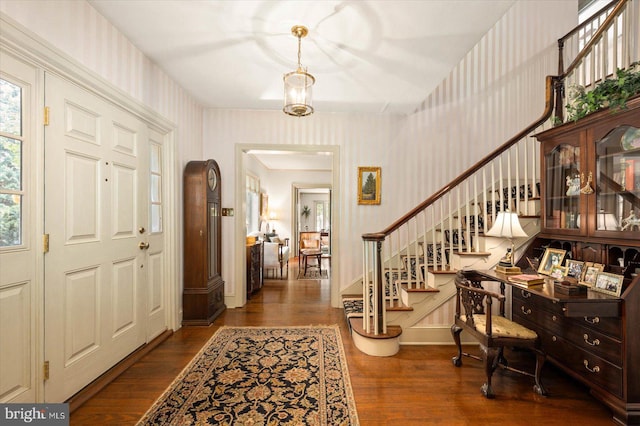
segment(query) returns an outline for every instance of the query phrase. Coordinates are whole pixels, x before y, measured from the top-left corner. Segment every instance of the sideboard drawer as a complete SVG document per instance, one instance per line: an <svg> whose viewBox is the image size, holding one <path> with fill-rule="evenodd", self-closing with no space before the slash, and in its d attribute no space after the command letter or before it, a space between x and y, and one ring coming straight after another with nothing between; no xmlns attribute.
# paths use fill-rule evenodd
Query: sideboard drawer
<svg viewBox="0 0 640 426"><path fill-rule="evenodd" d="M518 300L525 304L539 309L543 309L557 315L564 315L564 305L555 300L552 300L542 297L522 288L514 288L512 295L514 302Z"/></svg>
<svg viewBox="0 0 640 426"><path fill-rule="evenodd" d="M583 350L594 354L601 357L618 366L622 365L622 345L621 341L612 338L591 328L587 327L567 321L567 325L559 335Z"/></svg>
<svg viewBox="0 0 640 426"><path fill-rule="evenodd" d="M570 369L582 377L587 381L601 386L618 397L622 397L622 375L623 370L619 367L592 353L586 351L574 345L568 341L556 335L542 333L540 336L542 341L542 349L550 356L561 361L564 366Z"/></svg>
<svg viewBox="0 0 640 426"><path fill-rule="evenodd" d="M572 319L575 323L589 327L597 331L608 335L619 340L622 338L622 323L620 317L611 317L589 316L583 316L585 317Z"/></svg>

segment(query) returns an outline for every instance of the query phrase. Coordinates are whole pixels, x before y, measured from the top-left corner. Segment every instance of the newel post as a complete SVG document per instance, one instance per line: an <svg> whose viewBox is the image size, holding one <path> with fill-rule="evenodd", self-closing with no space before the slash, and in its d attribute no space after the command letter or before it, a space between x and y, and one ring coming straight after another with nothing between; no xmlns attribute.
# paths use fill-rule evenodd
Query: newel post
<svg viewBox="0 0 640 426"><path fill-rule="evenodd" d="M555 97L555 109L554 114L557 119L560 123L564 121L564 111L563 104L565 92L564 79L564 63L563 59L564 51L564 40L559 38L558 43L558 52L559 56L558 61L558 77L554 79Z"/></svg>
<svg viewBox="0 0 640 426"><path fill-rule="evenodd" d="M365 259L363 279L364 281L363 286L364 292L363 296L366 302L368 299L368 291L369 283L373 283L373 317L374 321L373 326L375 334L386 333L385 306L385 295L382 277L382 243L385 239L385 235L381 233L375 233L373 234L365 234L362 236L365 249ZM368 251L373 246L373 252ZM373 276L370 277L371 272Z"/></svg>

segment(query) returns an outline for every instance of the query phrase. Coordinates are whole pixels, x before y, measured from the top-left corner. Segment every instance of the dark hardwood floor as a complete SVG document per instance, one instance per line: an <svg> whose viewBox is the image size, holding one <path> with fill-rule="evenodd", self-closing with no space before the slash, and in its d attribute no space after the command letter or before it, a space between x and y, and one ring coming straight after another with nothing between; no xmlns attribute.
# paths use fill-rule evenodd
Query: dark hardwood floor
<svg viewBox="0 0 640 426"><path fill-rule="evenodd" d="M397 356L385 358L367 356L356 349L350 338L342 310L329 307L330 291L328 281L296 280L297 262L291 261L288 280L266 280L264 288L241 309L228 309L210 327L182 327L156 349L134 365L103 390L71 414L71 425L133 425L138 420L221 325L238 326L275 326L325 324L340 324L341 331L360 423L364 425L494 425L609 425L613 424L609 410L589 395L588 390L547 363L543 372L543 380L551 395L547 398L533 393L533 379L500 369L495 373L493 384L497 397L493 400L486 400L479 391L485 377L480 362L465 357L462 368L455 368L451 362L455 346L402 346ZM528 353L515 353L508 356L511 365L529 368L534 364ZM466 348L471 352L477 352L477 347Z"/></svg>

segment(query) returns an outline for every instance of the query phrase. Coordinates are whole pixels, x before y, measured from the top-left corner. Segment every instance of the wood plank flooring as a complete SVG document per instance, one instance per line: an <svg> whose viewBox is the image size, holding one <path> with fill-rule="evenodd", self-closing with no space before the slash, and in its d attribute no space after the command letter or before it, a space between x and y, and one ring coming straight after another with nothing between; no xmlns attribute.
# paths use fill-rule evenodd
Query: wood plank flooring
<svg viewBox="0 0 640 426"><path fill-rule="evenodd" d="M238 326L276 326L322 324L340 324L359 418L362 425L529 425L533 424L556 425L614 425L608 409L589 395L588 390L549 364L544 367L543 380L550 393L546 398L533 393L533 379L500 369L494 375L493 385L497 396L495 400L486 400L479 391L485 377L480 362L465 357L462 368L455 368L450 361L455 352L454 346L403 346L395 357L382 358L367 356L356 349L350 338L342 310L330 307L329 280L297 280L297 262L291 261L288 280L266 280L264 288L241 309L229 309L209 327L182 327L156 349L129 369L103 390L71 414L71 425L133 425L138 420L221 325ZM515 353L508 357L511 365L531 368L534 360L526 353ZM468 347L469 352L475 352L476 348Z"/></svg>

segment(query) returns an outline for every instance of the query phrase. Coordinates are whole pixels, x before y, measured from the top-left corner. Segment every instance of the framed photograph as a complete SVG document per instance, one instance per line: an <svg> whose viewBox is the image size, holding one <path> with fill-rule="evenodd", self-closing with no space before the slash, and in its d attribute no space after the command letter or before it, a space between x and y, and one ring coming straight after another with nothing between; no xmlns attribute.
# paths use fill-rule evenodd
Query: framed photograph
<svg viewBox="0 0 640 426"><path fill-rule="evenodd" d="M560 266L556 265L551 267L551 271L549 275L554 279L562 281L567 274L568 267L564 266Z"/></svg>
<svg viewBox="0 0 640 426"><path fill-rule="evenodd" d="M378 205L381 201L381 167L358 167L358 204L369 205Z"/></svg>
<svg viewBox="0 0 640 426"><path fill-rule="evenodd" d="M603 272L599 272L595 280L595 283L592 289L596 291L611 295L616 297L620 297L624 277L621 275Z"/></svg>
<svg viewBox="0 0 640 426"><path fill-rule="evenodd" d="M598 273L602 272L605 266L601 264L597 264L593 264L585 266L584 274L579 282L579 284L585 285L589 287L593 287L595 283Z"/></svg>
<svg viewBox="0 0 640 426"><path fill-rule="evenodd" d="M577 281L581 279L583 272L585 263L581 261L571 259L567 259L565 265L567 268L567 272L566 276L569 278L573 278Z"/></svg>
<svg viewBox="0 0 640 426"><path fill-rule="evenodd" d="M561 266L565 255L566 255L566 250L553 248L547 248L543 256L538 269L538 273L549 276L554 266Z"/></svg>

